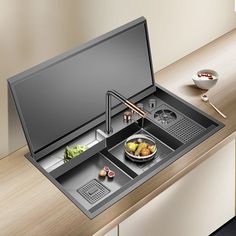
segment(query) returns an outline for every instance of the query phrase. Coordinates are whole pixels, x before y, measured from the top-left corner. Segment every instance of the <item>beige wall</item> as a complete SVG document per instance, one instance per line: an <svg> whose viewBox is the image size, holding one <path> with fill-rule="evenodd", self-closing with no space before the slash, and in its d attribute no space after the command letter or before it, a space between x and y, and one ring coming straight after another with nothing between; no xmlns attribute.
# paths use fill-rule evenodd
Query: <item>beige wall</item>
<svg viewBox="0 0 236 236"><path fill-rule="evenodd" d="M3 156L21 146L25 143L21 131L20 127L11 104L8 112L8 104L6 78L65 51L138 17L142 15L146 17L148 21L151 47L152 51L154 70L157 71L229 31L236 27L236 14L234 11L234 0L141 0L77 0L23 0L19 1L15 0L0 0L0 53L1 57L0 70L0 145L0 156Z"/></svg>

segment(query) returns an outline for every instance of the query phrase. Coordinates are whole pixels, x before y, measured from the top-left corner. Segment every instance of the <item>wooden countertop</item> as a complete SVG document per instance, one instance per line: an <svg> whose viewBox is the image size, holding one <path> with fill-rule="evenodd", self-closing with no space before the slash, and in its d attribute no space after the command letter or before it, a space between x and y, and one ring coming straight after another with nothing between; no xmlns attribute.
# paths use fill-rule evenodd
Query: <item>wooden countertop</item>
<svg viewBox="0 0 236 236"><path fill-rule="evenodd" d="M100 235L108 231L156 196L216 151L223 145L236 137L236 42L236 29L162 70L156 74L156 81L167 89L213 116L224 123L225 127L202 143L183 156L171 165L150 179L142 185L98 216L92 220L88 218L23 156L28 150L24 147L0 161L0 229L1 235L73 235L80 235L84 236L93 234ZM211 90L207 92L212 102L228 116L226 120L219 116L209 104L203 103L200 99L200 94L204 92L194 87L191 78L193 73L202 68L211 68L219 72L220 78L216 86Z"/></svg>

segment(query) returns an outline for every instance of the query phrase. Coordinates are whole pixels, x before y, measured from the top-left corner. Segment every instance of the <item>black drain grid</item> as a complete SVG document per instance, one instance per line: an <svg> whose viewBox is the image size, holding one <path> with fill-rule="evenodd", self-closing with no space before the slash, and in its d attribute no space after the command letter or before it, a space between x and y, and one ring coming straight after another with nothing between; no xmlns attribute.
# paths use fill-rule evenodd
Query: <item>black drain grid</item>
<svg viewBox="0 0 236 236"><path fill-rule="evenodd" d="M86 199L89 203L93 204L95 203L106 195L111 191L95 179L94 179L92 180L77 190L78 193Z"/></svg>
<svg viewBox="0 0 236 236"><path fill-rule="evenodd" d="M166 130L175 137L184 143L188 142L190 140L205 130L204 128L185 118L182 119L168 128Z"/></svg>

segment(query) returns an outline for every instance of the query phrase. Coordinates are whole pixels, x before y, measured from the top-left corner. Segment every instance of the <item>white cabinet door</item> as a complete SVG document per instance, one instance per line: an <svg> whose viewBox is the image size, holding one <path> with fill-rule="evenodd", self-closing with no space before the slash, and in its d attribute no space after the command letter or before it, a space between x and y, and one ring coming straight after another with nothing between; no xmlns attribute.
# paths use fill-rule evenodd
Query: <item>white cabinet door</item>
<svg viewBox="0 0 236 236"><path fill-rule="evenodd" d="M118 236L118 227L117 226L115 227L110 231L103 236Z"/></svg>
<svg viewBox="0 0 236 236"><path fill-rule="evenodd" d="M235 215L235 142L232 141L194 169L178 181L123 222L119 225L119 236L145 236L193 236L204 236L208 235Z"/></svg>
<svg viewBox="0 0 236 236"><path fill-rule="evenodd" d="M115 227L104 235L102 236L119 236L118 233L118 226ZM94 236L98 234L99 235L101 235L101 231L100 234L98 231L97 233L92 236Z"/></svg>

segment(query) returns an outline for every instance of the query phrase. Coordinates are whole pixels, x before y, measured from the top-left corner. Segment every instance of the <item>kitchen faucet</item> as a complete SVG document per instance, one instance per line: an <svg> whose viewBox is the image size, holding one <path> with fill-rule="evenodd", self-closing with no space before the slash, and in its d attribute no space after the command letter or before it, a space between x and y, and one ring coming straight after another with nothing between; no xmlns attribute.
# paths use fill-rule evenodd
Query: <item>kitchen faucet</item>
<svg viewBox="0 0 236 236"><path fill-rule="evenodd" d="M146 113L131 102L122 95L116 91L114 90L110 90L106 92L106 99L105 104L106 108L106 112L105 116L106 120L106 128L105 133L108 135L112 133L113 132L111 124L111 98L112 96L116 98L116 99L120 101L129 108L133 111L140 115L142 118L146 117Z"/></svg>

